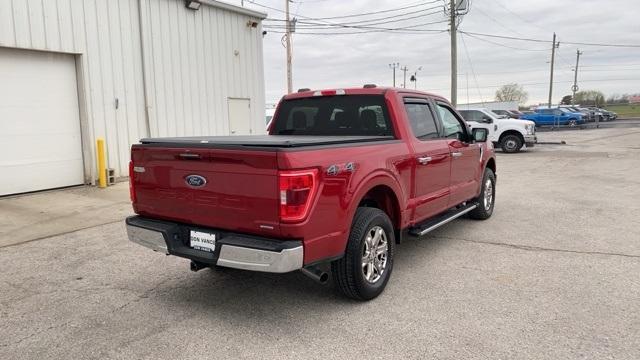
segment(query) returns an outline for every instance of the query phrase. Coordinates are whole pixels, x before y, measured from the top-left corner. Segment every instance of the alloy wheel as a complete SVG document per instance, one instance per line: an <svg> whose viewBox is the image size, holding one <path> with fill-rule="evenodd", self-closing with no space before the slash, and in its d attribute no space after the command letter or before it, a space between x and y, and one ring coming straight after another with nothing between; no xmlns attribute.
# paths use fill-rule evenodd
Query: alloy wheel
<svg viewBox="0 0 640 360"><path fill-rule="evenodd" d="M487 211L491 208L493 200L493 183L490 179L486 179L484 186L484 197L483 201L485 210L487 210Z"/></svg>
<svg viewBox="0 0 640 360"><path fill-rule="evenodd" d="M389 246L387 234L383 228L379 226L375 226L367 232L364 243L364 247L362 255L362 273L366 281L373 284L380 280L386 269L387 263Z"/></svg>

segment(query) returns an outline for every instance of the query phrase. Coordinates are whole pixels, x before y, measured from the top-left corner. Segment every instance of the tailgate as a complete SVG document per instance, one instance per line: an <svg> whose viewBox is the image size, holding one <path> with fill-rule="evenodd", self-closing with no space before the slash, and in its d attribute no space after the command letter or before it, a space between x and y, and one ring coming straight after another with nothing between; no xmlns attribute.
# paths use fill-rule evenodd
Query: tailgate
<svg viewBox="0 0 640 360"><path fill-rule="evenodd" d="M133 173L133 181L135 192L134 209L139 215L210 227L266 235L274 235L279 233L278 220L279 208L277 166L277 152L235 149L178 148L142 145L134 145L132 149Z"/></svg>

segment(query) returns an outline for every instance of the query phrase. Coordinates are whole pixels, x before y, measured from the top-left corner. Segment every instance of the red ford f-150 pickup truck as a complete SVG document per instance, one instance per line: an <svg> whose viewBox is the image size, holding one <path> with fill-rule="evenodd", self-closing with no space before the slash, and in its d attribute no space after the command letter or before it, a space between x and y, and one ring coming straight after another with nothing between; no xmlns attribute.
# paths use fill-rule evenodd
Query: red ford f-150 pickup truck
<svg viewBox="0 0 640 360"><path fill-rule="evenodd" d="M157 251L190 259L192 270L218 266L265 272L284 273L299 270L321 282L326 282L331 274L336 287L349 297L362 300L372 299L382 292L392 273L395 246L408 236L418 237L464 214L476 219L486 219L492 215L495 200L496 165L493 147L486 139L486 129L470 129L452 106L441 96L403 89L366 86L361 88L299 92L282 97L268 131L269 135L213 137L150 138L132 146L130 173L131 198L136 215L126 219L129 240Z"/></svg>

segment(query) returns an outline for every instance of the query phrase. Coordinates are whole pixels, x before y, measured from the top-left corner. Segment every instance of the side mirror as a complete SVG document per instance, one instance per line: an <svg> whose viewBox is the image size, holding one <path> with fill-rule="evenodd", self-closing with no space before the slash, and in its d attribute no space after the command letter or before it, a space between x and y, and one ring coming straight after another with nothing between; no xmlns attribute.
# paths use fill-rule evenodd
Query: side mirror
<svg viewBox="0 0 640 360"><path fill-rule="evenodd" d="M487 141L489 132L488 129L482 128L475 128L473 129L472 130L472 134L473 142L485 142Z"/></svg>
<svg viewBox="0 0 640 360"><path fill-rule="evenodd" d="M487 116L483 116L482 118L482 122L484 123L491 124L493 122L492 118L491 118Z"/></svg>

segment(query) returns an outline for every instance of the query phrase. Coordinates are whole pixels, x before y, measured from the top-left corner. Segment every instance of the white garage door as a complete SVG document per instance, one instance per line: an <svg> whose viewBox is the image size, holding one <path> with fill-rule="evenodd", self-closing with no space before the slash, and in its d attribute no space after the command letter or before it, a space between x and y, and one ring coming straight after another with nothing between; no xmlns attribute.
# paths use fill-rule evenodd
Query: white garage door
<svg viewBox="0 0 640 360"><path fill-rule="evenodd" d="M72 55L60 54L0 48L0 196L5 195L75 185L83 183L83 162L81 144L75 61Z"/></svg>

